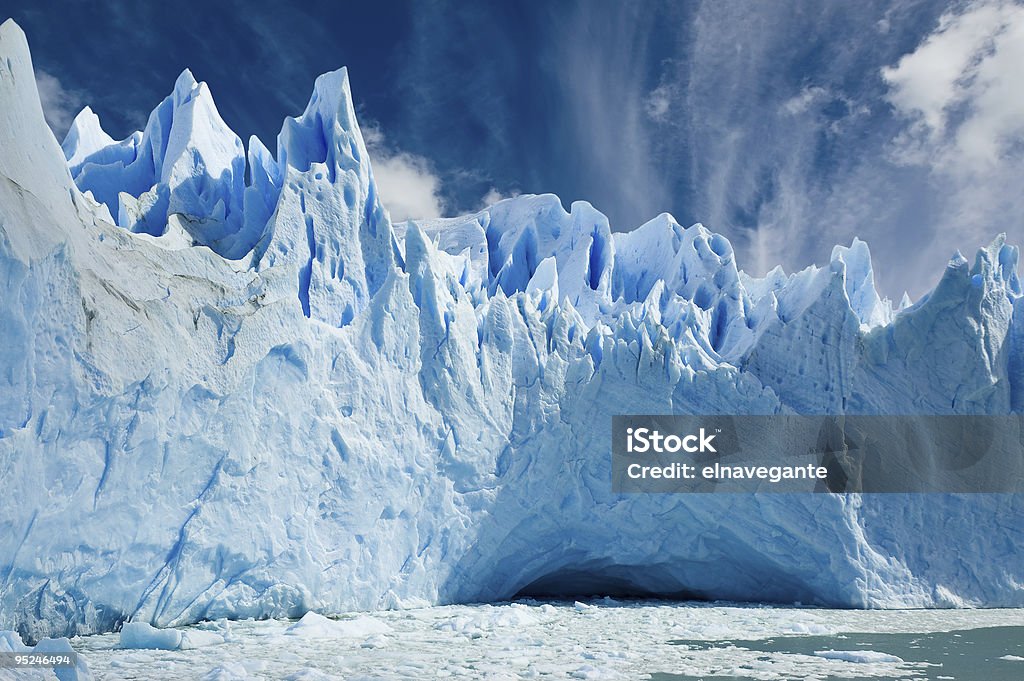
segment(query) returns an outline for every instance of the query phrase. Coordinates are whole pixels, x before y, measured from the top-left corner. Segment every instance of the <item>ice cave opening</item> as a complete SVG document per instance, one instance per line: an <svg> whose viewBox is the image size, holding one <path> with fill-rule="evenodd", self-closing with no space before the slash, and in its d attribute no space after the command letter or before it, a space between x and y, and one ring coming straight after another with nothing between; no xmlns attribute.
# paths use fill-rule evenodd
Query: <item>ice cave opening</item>
<svg viewBox="0 0 1024 681"><path fill-rule="evenodd" d="M554 599L574 599L602 597L641 599L690 600L704 600L703 596L689 589L672 577L669 571L656 565L628 565L592 563L586 564L566 565L544 572L521 588L513 595L513 600L521 598Z"/></svg>

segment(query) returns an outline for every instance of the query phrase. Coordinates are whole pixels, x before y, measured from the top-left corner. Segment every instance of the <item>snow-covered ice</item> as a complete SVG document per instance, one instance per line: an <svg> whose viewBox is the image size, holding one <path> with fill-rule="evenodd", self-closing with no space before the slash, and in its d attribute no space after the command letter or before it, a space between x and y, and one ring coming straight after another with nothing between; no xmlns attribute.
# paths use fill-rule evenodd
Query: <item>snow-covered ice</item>
<svg viewBox="0 0 1024 681"><path fill-rule="evenodd" d="M303 115L285 120L274 153L253 138L246 147L221 120L208 87L184 72L138 134L112 141L92 111L82 111L61 147L44 122L25 36L10 20L0 27L0 554L0 629L17 630L25 640L117 630L124 621L167 627L223 618L290 617L509 599L520 593L643 593L876 608L1024 605L1024 499L1019 495L616 495L610 490L610 416L631 413L733 413L1006 414L1024 407L1024 324L1016 249L998 238L969 261L955 256L931 294L898 310L876 293L867 245L838 246L825 266L755 278L740 271L728 240L698 224L684 228L666 213L629 232L616 231L593 205L576 201L568 212L554 195L515 197L463 218L393 224L380 200L343 69L319 77ZM351 640L361 650L399 655L391 632ZM444 636L502 631L502 626L465 621ZM228 642L167 656L219 655ZM601 616L583 607L579 619Z"/></svg>

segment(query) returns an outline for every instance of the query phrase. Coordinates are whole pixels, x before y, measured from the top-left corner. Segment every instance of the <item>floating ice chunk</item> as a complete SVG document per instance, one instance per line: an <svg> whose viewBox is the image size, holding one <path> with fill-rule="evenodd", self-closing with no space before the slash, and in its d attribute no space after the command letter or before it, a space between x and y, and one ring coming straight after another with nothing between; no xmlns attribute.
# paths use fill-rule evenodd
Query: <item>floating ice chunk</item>
<svg viewBox="0 0 1024 681"><path fill-rule="evenodd" d="M848 651L827 650L823 651L814 651L814 655L825 659L838 660L856 663L903 663L904 660L896 656L885 653L866 650Z"/></svg>
<svg viewBox="0 0 1024 681"><path fill-rule="evenodd" d="M123 625L120 637L120 647L129 649L185 650L222 644L225 640L223 635L213 631L198 629L181 630L177 629L163 629L157 628L145 622L131 622Z"/></svg>
<svg viewBox="0 0 1024 681"><path fill-rule="evenodd" d="M306 668L291 674L284 678L284 681L338 681L338 677L327 674L315 668Z"/></svg>
<svg viewBox="0 0 1024 681"><path fill-rule="evenodd" d="M376 634L385 634L391 632L391 628L385 623L370 617L359 617L352 619L330 619L314 612L310 611L286 630L286 634L296 636L324 638L347 638L366 637Z"/></svg>
<svg viewBox="0 0 1024 681"><path fill-rule="evenodd" d="M592 665L585 664L570 672L569 677L575 679L595 680L605 678L605 674L598 668Z"/></svg>
<svg viewBox="0 0 1024 681"><path fill-rule="evenodd" d="M201 681L244 681L251 678L248 670L243 664L234 662L227 662L211 670L201 677Z"/></svg>
<svg viewBox="0 0 1024 681"><path fill-rule="evenodd" d="M361 648L370 649L386 648L390 643L390 639L386 636L382 634L373 634L366 638L360 645Z"/></svg>
<svg viewBox="0 0 1024 681"><path fill-rule="evenodd" d="M189 629L183 632L180 648L184 650L223 644L225 640L224 636L216 632L199 629Z"/></svg>
<svg viewBox="0 0 1024 681"><path fill-rule="evenodd" d="M816 623L798 622L794 622L784 629L782 633L788 635L828 636L834 635L836 632L832 629L822 624Z"/></svg>
<svg viewBox="0 0 1024 681"><path fill-rule="evenodd" d="M498 606L482 606L470 615L459 615L435 623L434 628L440 631L450 631L458 633L470 638L482 638L496 631L505 630L517 631L535 624L538 620L530 607L518 604ZM539 610L545 614L555 612L554 606L546 605Z"/></svg>
<svg viewBox="0 0 1024 681"><path fill-rule="evenodd" d="M120 644L121 648L141 649L177 650L181 648L182 638L182 631L175 629L159 629L145 622L130 622L123 625L120 635Z"/></svg>

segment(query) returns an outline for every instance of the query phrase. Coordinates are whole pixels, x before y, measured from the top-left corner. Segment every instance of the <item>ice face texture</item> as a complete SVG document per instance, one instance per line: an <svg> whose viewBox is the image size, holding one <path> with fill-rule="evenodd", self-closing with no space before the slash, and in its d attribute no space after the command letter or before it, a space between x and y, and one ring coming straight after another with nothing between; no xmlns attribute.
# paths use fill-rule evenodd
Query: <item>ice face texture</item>
<svg viewBox="0 0 1024 681"><path fill-rule="evenodd" d="M208 89L185 72L141 133L112 141L86 109L60 147L43 121L24 34L12 21L0 27L0 604L0 629L15 628L26 639L115 629L126 618L162 626L220 617L256 617L506 599L520 592L643 592L714 598L880 607L1024 605L1024 502L1020 496L612 495L610 487L610 416L625 413L1007 413L1024 407L1024 340L1016 250L998 239L971 262L955 257L932 294L897 311L875 291L866 244L837 247L827 266L756 279L739 272L729 241L699 225L683 228L668 214L621 234L587 202L564 209L555 196L521 196L461 218L392 225L380 202L343 70L319 77L305 113L284 123L275 155L254 139L246 152L219 118Z"/></svg>

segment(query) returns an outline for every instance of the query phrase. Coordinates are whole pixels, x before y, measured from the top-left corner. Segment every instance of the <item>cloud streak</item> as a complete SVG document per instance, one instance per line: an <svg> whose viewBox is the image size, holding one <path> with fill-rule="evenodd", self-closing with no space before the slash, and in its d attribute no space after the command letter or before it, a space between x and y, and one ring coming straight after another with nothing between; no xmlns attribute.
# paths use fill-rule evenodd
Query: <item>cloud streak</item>
<svg viewBox="0 0 1024 681"><path fill-rule="evenodd" d="M560 43L561 49L557 54L559 84L563 99L561 104L567 124L563 133L579 161L578 172L595 191L593 195L584 197L609 214L617 229L630 228L659 212L655 205L667 206L668 200L665 183L655 170L648 117L667 117L669 105L668 96L645 93L645 72L650 56L649 36L656 14L628 4L617 6L614 12L596 12L590 3L582 3L565 22L573 28Z"/></svg>
<svg viewBox="0 0 1024 681"><path fill-rule="evenodd" d="M664 61L660 81L646 94L647 120L657 128L655 170L669 180L673 210L682 221L700 221L734 241L740 266L757 275L780 263L789 271L826 261L833 245L861 237L871 245L882 292L897 299L905 289L918 298L934 284L954 250L970 253L1004 230L1014 242L1024 241L1024 205L1020 189L1024 92L1018 64L1024 63L1021 5L1005 2L975 3L953 10L941 2L889 3L828 3L813 7L797 3L703 2L682 32L673 58Z"/></svg>

